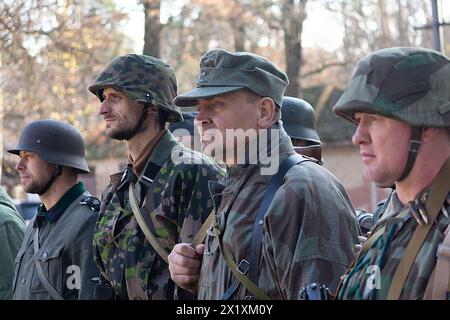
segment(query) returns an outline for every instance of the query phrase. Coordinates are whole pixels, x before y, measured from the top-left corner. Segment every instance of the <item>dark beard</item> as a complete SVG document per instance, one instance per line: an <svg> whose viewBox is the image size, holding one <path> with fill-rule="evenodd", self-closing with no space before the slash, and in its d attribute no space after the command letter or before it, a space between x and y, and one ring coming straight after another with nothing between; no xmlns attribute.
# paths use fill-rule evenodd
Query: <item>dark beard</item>
<svg viewBox="0 0 450 320"><path fill-rule="evenodd" d="M131 139L134 135L135 133L134 129L125 129L127 130L122 130L109 133L106 134L112 139L119 140L127 140Z"/></svg>

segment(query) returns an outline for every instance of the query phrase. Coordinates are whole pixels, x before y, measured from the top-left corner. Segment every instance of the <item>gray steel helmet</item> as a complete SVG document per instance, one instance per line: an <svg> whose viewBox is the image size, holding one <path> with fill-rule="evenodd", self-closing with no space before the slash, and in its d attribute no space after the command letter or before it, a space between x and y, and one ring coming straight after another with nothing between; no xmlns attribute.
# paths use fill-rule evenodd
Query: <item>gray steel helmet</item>
<svg viewBox="0 0 450 320"><path fill-rule="evenodd" d="M145 103L151 103L158 108L168 113L167 122L177 122L182 120L182 115L180 109L176 106L172 102L177 94L177 86L175 74L172 69L168 64L161 60L150 56L134 54L129 54L114 58L98 77L89 85L88 90L97 96L103 102L103 98L101 92L106 87L112 87L121 90L130 98L135 101Z"/></svg>
<svg viewBox="0 0 450 320"><path fill-rule="evenodd" d="M67 123L54 120L38 120L28 124L24 129L20 137L18 145L14 149L6 150L10 153L19 155L21 151L28 151L36 153L40 157L48 163L58 165L69 167L77 169L81 173L89 173L89 169L85 159L85 147L84 140L80 132L74 127Z"/></svg>
<svg viewBox="0 0 450 320"><path fill-rule="evenodd" d="M285 96L283 98L281 111L282 115L283 126L289 136L292 138L307 140L318 144L322 144L315 127L315 113L313 107L306 101L298 98Z"/></svg>

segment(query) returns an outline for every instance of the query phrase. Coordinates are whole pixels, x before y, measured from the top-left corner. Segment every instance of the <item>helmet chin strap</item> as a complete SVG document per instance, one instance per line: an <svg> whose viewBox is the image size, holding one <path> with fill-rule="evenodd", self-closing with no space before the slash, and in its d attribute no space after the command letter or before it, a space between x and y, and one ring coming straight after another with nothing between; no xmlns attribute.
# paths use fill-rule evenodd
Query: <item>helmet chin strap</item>
<svg viewBox="0 0 450 320"><path fill-rule="evenodd" d="M397 181L401 181L405 179L409 174L414 165L415 161L421 145L422 143L421 139L422 133L424 128L420 127L413 126L412 128L410 144L409 143L408 158L404 170L401 176Z"/></svg>
<svg viewBox="0 0 450 320"><path fill-rule="evenodd" d="M145 120L146 120L149 111L151 106L151 98L150 94L146 94L146 102L144 103L144 107L137 123L133 130L128 133L124 138L124 140L129 140L135 136L141 129Z"/></svg>
<svg viewBox="0 0 450 320"><path fill-rule="evenodd" d="M145 120L146 120L148 113L150 109L150 104L146 102L142 111L138 121L136 125L133 130L128 133L124 138L124 140L128 140L127 141L134 137L141 129Z"/></svg>
<svg viewBox="0 0 450 320"><path fill-rule="evenodd" d="M39 190L36 193L40 196L46 193L53 183L57 177L61 175L62 173L62 166L60 165L56 165L56 169L53 174L51 178L48 181L46 185L45 185Z"/></svg>

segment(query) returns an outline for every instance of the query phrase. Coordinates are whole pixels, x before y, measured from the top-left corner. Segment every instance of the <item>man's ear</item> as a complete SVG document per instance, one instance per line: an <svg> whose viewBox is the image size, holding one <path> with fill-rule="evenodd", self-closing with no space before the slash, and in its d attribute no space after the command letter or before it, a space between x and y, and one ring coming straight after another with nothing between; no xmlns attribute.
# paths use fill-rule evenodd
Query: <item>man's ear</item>
<svg viewBox="0 0 450 320"><path fill-rule="evenodd" d="M258 127L261 129L265 129L271 127L276 121L276 110L277 106L276 105L272 99L268 97L265 97L260 99L258 103Z"/></svg>

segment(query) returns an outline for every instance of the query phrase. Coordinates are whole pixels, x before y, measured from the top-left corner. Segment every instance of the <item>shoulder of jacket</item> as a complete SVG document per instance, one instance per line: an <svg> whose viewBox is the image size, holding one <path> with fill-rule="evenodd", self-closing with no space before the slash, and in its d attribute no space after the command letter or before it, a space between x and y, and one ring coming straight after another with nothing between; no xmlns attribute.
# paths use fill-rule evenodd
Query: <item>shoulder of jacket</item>
<svg viewBox="0 0 450 320"><path fill-rule="evenodd" d="M96 197L89 194L86 194L82 196L79 203L83 206L87 206L91 211L95 212L99 212L100 208L101 201Z"/></svg>

